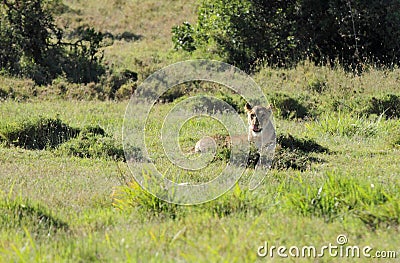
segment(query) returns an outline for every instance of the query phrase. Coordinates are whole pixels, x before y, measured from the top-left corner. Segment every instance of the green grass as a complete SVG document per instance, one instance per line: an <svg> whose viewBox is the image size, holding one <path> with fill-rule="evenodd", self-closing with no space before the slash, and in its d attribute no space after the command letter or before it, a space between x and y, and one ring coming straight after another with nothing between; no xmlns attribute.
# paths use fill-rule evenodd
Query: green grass
<svg viewBox="0 0 400 263"><path fill-rule="evenodd" d="M60 82L43 88L36 86L30 81L0 75L0 105L0 262L245 262L266 261L270 258L257 258L257 249L267 241L269 245L302 246L336 244L336 237L343 233L349 238L349 245L370 246L376 250L399 250L400 156L400 119L381 115L391 93L400 97L398 82L399 69L382 70L371 67L360 76L347 73L339 66L331 68L305 62L292 69L278 69L263 67L252 76L261 87L268 99L275 107L275 125L278 133L294 151L280 152L279 160L304 164L304 169L271 169L261 186L254 191L247 190L247 183L252 170L247 170L234 189L214 201L195 206L179 206L163 202L139 188L125 162L102 153L116 150L120 155L123 120L128 101L101 101L90 85L70 85L67 94L60 94ZM70 24L70 29L86 23L116 36L128 32L142 36L137 40L114 40L113 44L105 49L105 60L119 68L127 68L139 72L139 83L155 70L182 59L202 57L215 58L212 52L188 54L172 50L171 26L194 20L197 1L129 1L109 0L101 2L68 0L64 2L70 9L60 17L58 24ZM202 183L214 178L226 165L224 158L218 158L202 171L184 172L167 159L160 140L163 119L174 106L189 96L200 93L218 97L239 107L243 103L233 94L213 90L217 85L187 84L188 94L169 103L156 104L149 116L146 143L157 168L169 178L184 182ZM8 132L40 118L57 120L79 130L100 126L106 135L92 134L87 131L53 148L30 150L7 143ZM221 123L201 117L186 122L179 131L179 145L184 153L195 160L198 156L192 153L195 142L205 135L216 136L226 135L227 131ZM302 258L279 259L275 261L306 262L337 262L336 258L326 257L318 259ZM305 107L307 114L292 111L292 105ZM327 151L305 151L316 144ZM142 110L140 104L132 106L138 113ZM283 99L293 98L288 108ZM372 110L374 96L379 105ZM222 114L222 119L228 124L232 121ZM364 260L353 258L345 261L358 262Z"/></svg>
<svg viewBox="0 0 400 263"><path fill-rule="evenodd" d="M336 124L328 129L322 128L319 120L299 121L276 119L278 132L286 131L295 136L311 138L328 149L329 153L311 153L317 158L323 159L323 163L316 163L303 172L292 170L271 170L266 181L254 192L248 192L243 182L231 192L213 202L198 206L186 207L166 204L130 184L132 177L125 163L102 157L92 158L81 158L55 152L51 150L34 151L13 147L0 147L2 172L0 184L3 194L2 209L8 217L2 217L1 243L2 261L16 260L27 261L135 261L139 260L160 261L193 260L208 261L254 261L257 257L257 249L264 241L288 246L293 245L323 244L335 241L337 235L345 233L353 245L369 245L378 249L395 249L398 242L399 191L398 164L400 152L390 141L398 126L398 120L389 120L359 119L348 114L320 116ZM117 140L121 138L121 126L126 102L115 103L91 101L81 102L56 100L20 103L7 101L1 104L1 111L8 114L1 120L2 125L15 119L15 113L20 113L16 119L30 118L36 115L57 116L66 123L82 129L89 124L98 124ZM189 148L196 136L190 132L192 127L204 127L207 133L220 133L217 122L214 129L204 125L203 119L186 123L180 133L181 144ZM337 132L339 117L355 123L362 130L367 129L372 123L377 126L374 134ZM160 124L159 120L173 105L157 105L151 119L156 138ZM156 164L165 169L167 161L161 153L160 143L155 140L150 147L155 154L159 152ZM169 164L170 176L179 174L179 169ZM56 222L65 223L68 227L55 231ZM205 175L213 177L218 171L214 166ZM196 175L191 173L187 179L196 181ZM47 113L50 107L54 115ZM344 129L351 126L344 123ZM326 261L335 261L326 257Z"/></svg>

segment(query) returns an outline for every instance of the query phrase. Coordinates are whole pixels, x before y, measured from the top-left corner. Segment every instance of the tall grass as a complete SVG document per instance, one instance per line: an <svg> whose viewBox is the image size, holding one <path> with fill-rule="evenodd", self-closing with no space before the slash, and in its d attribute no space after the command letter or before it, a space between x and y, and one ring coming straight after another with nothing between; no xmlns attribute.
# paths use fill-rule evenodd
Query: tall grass
<svg viewBox="0 0 400 263"><path fill-rule="evenodd" d="M375 181L372 182L353 177L345 176L335 173L329 172L324 182L319 180L318 183L300 186L296 191L292 191L286 198L289 209L296 211L301 215L322 217L328 222L335 220L342 220L347 217L354 216L362 221L370 227L375 228L383 224L387 226L391 224L397 227L400 222L400 214L399 205L394 200L398 198L398 191L393 192L390 188Z"/></svg>
<svg viewBox="0 0 400 263"><path fill-rule="evenodd" d="M371 137L375 136L384 130L386 127L382 119L382 115L375 118L371 118L363 116L358 115L354 116L351 114L340 112L336 112L325 113L321 116L314 122L307 123L306 126L308 131L310 135L323 134L327 134L333 136L345 136L350 137L354 136L365 137Z"/></svg>

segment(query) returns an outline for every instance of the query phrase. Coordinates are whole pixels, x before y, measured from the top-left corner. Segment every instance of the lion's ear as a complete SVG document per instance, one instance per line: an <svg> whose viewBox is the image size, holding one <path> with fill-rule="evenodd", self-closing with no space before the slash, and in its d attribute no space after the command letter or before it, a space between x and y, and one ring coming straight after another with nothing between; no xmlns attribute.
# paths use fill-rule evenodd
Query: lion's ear
<svg viewBox="0 0 400 263"><path fill-rule="evenodd" d="M252 106L248 103L246 103L244 108L246 112L248 112L252 110Z"/></svg>
<svg viewBox="0 0 400 263"><path fill-rule="evenodd" d="M267 109L275 110L274 106L272 105L274 104L269 104L267 107Z"/></svg>

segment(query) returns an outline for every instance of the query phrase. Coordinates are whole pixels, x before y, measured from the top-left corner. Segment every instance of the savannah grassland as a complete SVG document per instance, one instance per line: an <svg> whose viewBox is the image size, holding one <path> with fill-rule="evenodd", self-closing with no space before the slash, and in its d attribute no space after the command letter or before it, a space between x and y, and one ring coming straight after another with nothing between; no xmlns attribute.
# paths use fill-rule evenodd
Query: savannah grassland
<svg viewBox="0 0 400 263"><path fill-rule="evenodd" d="M30 150L14 146L3 137L0 145L0 262L243 262L266 261L270 259L257 257L257 248L267 242L271 246L314 246L318 249L329 244L336 245L336 237L342 233L348 237L348 246L373 247L371 255L378 251L397 251L397 261L400 257L400 122L399 117L368 113L373 97L383 98L388 94L400 95L400 69L382 70L367 66L361 76L348 73L339 66L332 68L313 65L305 61L292 69L275 69L263 67L252 76L272 103L281 94L287 94L307 109L307 118L295 118L295 113L284 116L284 105L276 108L275 122L277 133L315 142L329 150L320 152L293 150L276 156L289 161L288 170L278 166L271 170L261 186L253 192L239 185L215 201L196 206L179 206L163 203L140 189L134 182L125 161L104 155L80 158L63 145L43 150ZM102 31L116 35L129 32L139 36L135 41L115 40L111 46L105 48L105 60L110 64L138 72L138 85L152 72L174 62L192 58L213 58L212 52L188 54L174 51L171 39L171 27L186 21L195 22L196 1L143 1L95 0L81 1L65 0L66 10L59 18L59 23L75 27L86 23ZM0 76L0 86L4 91L12 87L16 96L0 102L0 132L4 132L39 117L58 118L72 127L81 128L98 125L106 131L111 146L120 150L124 115L128 100L104 100L59 96L58 85L37 87L31 81ZM199 138L193 138L193 130L202 129L213 135L222 128L216 123L209 124L205 118L196 123L188 123L182 127L180 142L188 149ZM150 131L156 132L163 118L176 102L157 105L149 120ZM303 262L336 262L338 258L328 257L327 252L323 258L297 258L281 259L275 254L275 261ZM149 144L161 168L166 161L159 140L150 140ZM368 260L362 258L345 258L349 263ZM389 259L370 258L372 262L388 262ZM212 178L217 169L212 168L207 177ZM289 163L304 164L304 170ZM172 174L179 169L168 166Z"/></svg>

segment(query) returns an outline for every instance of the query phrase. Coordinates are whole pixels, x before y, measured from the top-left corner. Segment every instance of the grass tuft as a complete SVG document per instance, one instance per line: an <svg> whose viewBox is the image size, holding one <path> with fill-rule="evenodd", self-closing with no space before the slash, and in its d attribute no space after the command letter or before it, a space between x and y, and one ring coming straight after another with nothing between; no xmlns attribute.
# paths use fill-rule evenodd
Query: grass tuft
<svg viewBox="0 0 400 263"><path fill-rule="evenodd" d="M350 137L355 136L368 137L372 137L378 134L383 126L382 123L382 116L377 117L376 119L363 116L352 116L351 114L347 114L340 112L334 113L325 113L315 122L306 123L306 127L310 135L315 136L322 134L327 134L333 136L343 136Z"/></svg>
<svg viewBox="0 0 400 263"><path fill-rule="evenodd" d="M379 225L384 223L390 225L394 224L398 225L400 218L400 212L399 205L395 203L398 193L389 192L380 184L374 184L358 178L352 177L346 177L333 173L329 173L324 181L311 184L301 184L296 192L289 193L286 197L286 204L288 209L305 216L318 217L322 217L327 222L332 222L335 220L342 220L346 217L350 216L354 216L358 218L370 227L376 228Z"/></svg>
<svg viewBox="0 0 400 263"><path fill-rule="evenodd" d="M47 147L54 148L59 145L78 135L79 129L71 127L63 122L58 118L54 119L50 118L38 117L40 118L27 119L20 122L7 123L0 131L2 135L1 137L7 141L10 144L28 149L43 149Z"/></svg>
<svg viewBox="0 0 400 263"><path fill-rule="evenodd" d="M310 116L310 113L306 106L302 104L299 100L288 95L283 93L277 93L273 95L272 96L271 100L273 105L277 112L277 116L279 116L285 119L305 119L305 118Z"/></svg>
<svg viewBox="0 0 400 263"><path fill-rule="evenodd" d="M14 200L7 198L0 200L0 224L2 228L19 229L25 227L36 236L46 237L59 231L66 231L70 228L67 223L56 217L46 208L39 204L33 203L28 200L24 200L16 199Z"/></svg>
<svg viewBox="0 0 400 263"><path fill-rule="evenodd" d="M393 94L388 94L377 98L373 97L368 101L367 109L364 111L368 114L373 114L380 115L382 114L388 118L400 118L400 96Z"/></svg>
<svg viewBox="0 0 400 263"><path fill-rule="evenodd" d="M109 158L113 160L120 161L125 161L125 156L123 147L121 142L118 142L113 138L105 134L104 130L98 126L93 127L88 127L84 128L78 137L60 145L56 152L59 154L63 153L67 155L80 157L83 158Z"/></svg>
<svg viewBox="0 0 400 263"><path fill-rule="evenodd" d="M165 217L172 218L176 218L179 210L179 206L175 204L171 204L166 202L151 194L142 188L136 181L132 180L125 185L119 187L114 191L113 198L113 206L118 208L122 210L128 210L132 208L137 210L140 214L146 218L150 217L165 218Z"/></svg>

